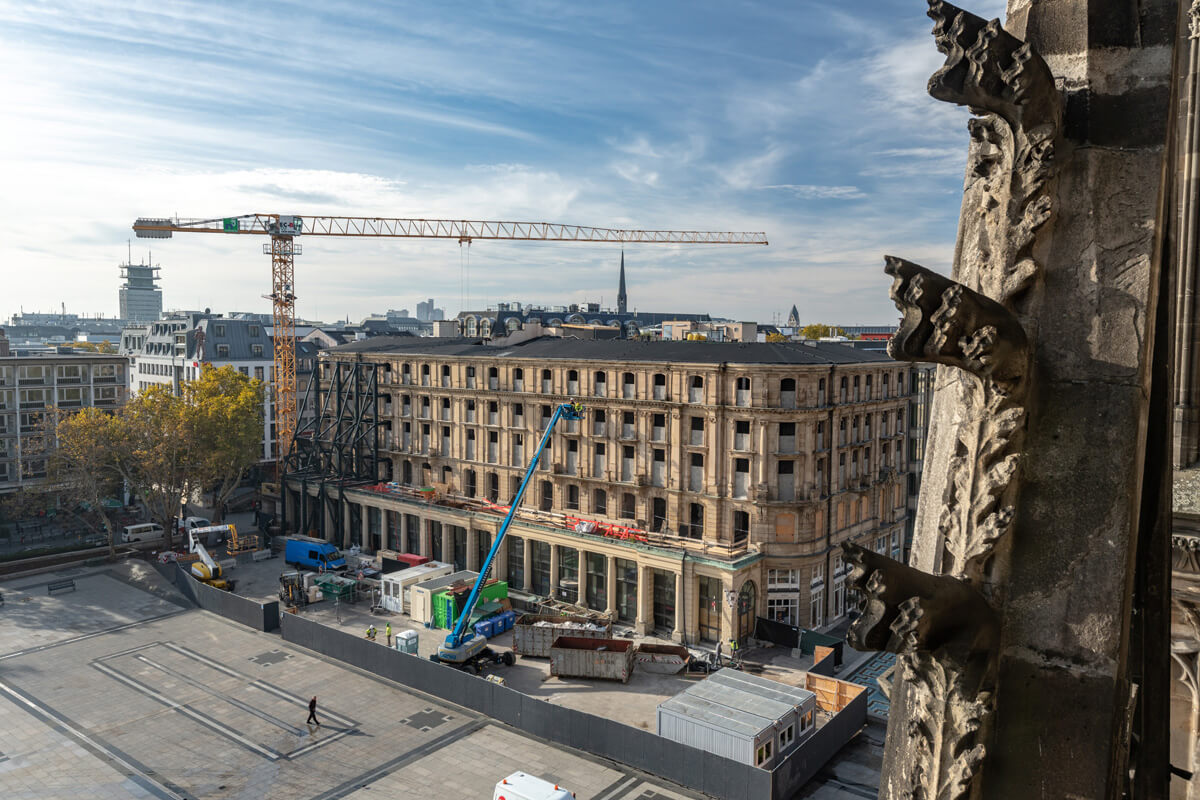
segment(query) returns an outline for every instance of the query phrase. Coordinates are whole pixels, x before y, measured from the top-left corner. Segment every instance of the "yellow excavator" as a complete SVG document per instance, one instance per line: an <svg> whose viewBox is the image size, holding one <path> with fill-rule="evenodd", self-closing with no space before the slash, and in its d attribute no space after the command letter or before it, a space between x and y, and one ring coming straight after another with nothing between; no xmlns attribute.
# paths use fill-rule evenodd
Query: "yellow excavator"
<svg viewBox="0 0 1200 800"><path fill-rule="evenodd" d="M191 574L200 581L216 588L233 592L234 582L225 578L221 567L210 555L200 540L200 534L207 534L208 528L196 528L188 531L189 545L189 552L197 555L200 559L191 565Z"/></svg>

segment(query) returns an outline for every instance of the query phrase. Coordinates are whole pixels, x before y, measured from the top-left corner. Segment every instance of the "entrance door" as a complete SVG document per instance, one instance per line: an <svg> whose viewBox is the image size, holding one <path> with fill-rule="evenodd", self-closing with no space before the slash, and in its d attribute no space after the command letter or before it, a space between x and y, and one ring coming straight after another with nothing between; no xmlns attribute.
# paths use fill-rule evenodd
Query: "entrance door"
<svg viewBox="0 0 1200 800"><path fill-rule="evenodd" d="M721 585L719 579L701 576L699 580L699 611L698 615L700 640L714 642L719 641L721 621Z"/></svg>
<svg viewBox="0 0 1200 800"><path fill-rule="evenodd" d="M757 593L756 586L753 581L746 581L739 593L737 605L737 636L740 643L753 634L754 628L757 604Z"/></svg>

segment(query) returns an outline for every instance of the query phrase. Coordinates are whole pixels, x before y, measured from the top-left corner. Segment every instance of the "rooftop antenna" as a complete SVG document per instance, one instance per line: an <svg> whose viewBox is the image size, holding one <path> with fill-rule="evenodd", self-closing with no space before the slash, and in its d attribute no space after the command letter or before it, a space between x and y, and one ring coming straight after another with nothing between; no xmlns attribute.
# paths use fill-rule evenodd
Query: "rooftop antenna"
<svg viewBox="0 0 1200 800"><path fill-rule="evenodd" d="M127 248L128 252L127 259L127 264L131 264L131 240L127 238Z"/></svg>

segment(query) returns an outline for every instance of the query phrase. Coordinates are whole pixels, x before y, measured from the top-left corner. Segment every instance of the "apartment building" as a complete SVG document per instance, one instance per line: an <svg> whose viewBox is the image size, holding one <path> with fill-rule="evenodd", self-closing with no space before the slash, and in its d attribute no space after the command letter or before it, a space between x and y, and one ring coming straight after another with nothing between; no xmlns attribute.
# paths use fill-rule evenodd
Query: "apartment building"
<svg viewBox="0 0 1200 800"><path fill-rule="evenodd" d="M179 393L184 382L198 379L204 370L231 366L243 373L267 384L264 399L263 462L272 462L276 459L277 433L274 421L274 407L270 390L273 365L273 340L270 327L258 319L234 319L203 313L187 312L142 325L130 326L123 332L121 350L130 360L130 389L135 394L154 384L166 384L175 395ZM297 383L298 392L302 401L314 370L319 345L309 342L296 342ZM310 416L312 411L302 405L302 413Z"/></svg>
<svg viewBox="0 0 1200 800"><path fill-rule="evenodd" d="M47 438L45 424L47 412L56 409L79 409L90 407L114 410L124 404L127 397L126 382L127 360L119 355L60 353L18 357L0 357L0 494L44 482L47 476L47 461L56 444Z"/></svg>
<svg viewBox="0 0 1200 800"><path fill-rule="evenodd" d="M377 487L337 488L344 524L335 524L328 506L313 511L317 490L312 481L288 481L286 519L308 531L343 530L341 545L398 549L478 568L502 519L487 503L508 504L557 404L578 399L587 407L583 422L560 422L527 491L494 569L514 593L557 597L605 611L636 628L690 643L752 636L757 615L811 629L827 626L847 613L847 573L838 545L847 539L898 557L902 553L906 514L907 369L880 354L829 343L779 344L560 339L546 336L517 344L378 337L321 352L323 392L340 364L374 363L379 383L378 422L382 429L380 479L415 488L441 485L442 497Z"/></svg>

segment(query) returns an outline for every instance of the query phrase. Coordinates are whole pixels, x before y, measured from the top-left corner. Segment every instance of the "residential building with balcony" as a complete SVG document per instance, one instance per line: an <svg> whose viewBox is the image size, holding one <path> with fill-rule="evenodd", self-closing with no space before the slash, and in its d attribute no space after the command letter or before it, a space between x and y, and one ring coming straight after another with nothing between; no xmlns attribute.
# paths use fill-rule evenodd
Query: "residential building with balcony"
<svg viewBox="0 0 1200 800"><path fill-rule="evenodd" d="M47 413L56 410L77 410L87 407L114 410L123 405L127 398L126 377L127 359L119 355L62 353L20 357L0 357L0 494L43 483L47 476L47 463L56 443L47 434Z"/></svg>
<svg viewBox="0 0 1200 800"><path fill-rule="evenodd" d="M320 361L322 391L327 391L339 365L374 364L378 381L379 479L400 487L341 486L339 512L313 508L318 491L312 481L288 480L286 519L319 536L342 530L341 546L408 551L476 570L484 558L503 518L494 505L511 501L557 403L579 400L586 408L584 421L560 421L541 459L493 569L514 594L552 596L605 612L641 631L692 643L752 636L756 615L807 628L824 628L845 616L849 601L840 543L849 540L898 557L902 551L906 516L908 369L883 355L834 344L777 344L565 339L547 336L515 344L381 337L322 351Z"/></svg>

